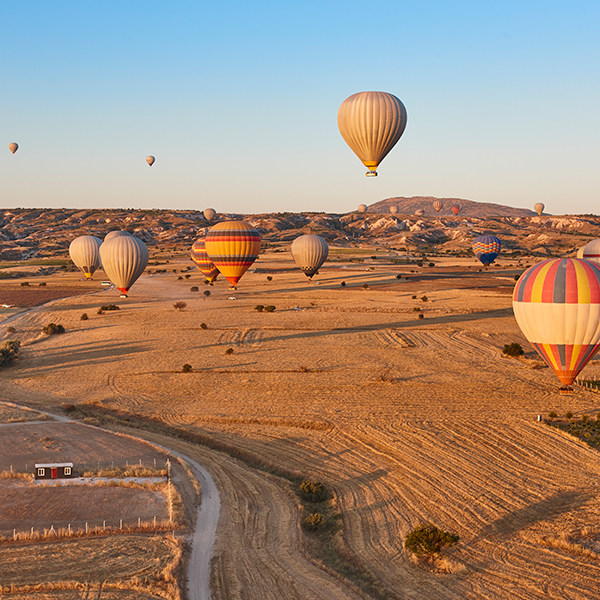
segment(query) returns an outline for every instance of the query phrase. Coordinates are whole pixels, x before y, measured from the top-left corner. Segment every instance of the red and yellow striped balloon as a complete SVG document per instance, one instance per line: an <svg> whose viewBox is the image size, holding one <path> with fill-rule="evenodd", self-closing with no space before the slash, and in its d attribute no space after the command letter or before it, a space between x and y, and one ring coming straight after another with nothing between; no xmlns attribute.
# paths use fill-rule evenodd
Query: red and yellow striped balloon
<svg viewBox="0 0 600 600"><path fill-rule="evenodd" d="M211 228L207 233L205 240L205 245L208 256L213 263L234 288L242 276L254 262L258 256L261 245L260 235L257 231L242 221L224 221Z"/></svg>
<svg viewBox="0 0 600 600"><path fill-rule="evenodd" d="M517 282L513 296L513 308L516 320L527 339L564 385L570 385L600 347L600 266L584 260L567 258L547 260L528 269Z"/></svg>
<svg viewBox="0 0 600 600"><path fill-rule="evenodd" d="M219 271L215 266L208 256L205 246L205 238L200 238L193 243L191 250L191 257L197 267L205 276L207 280L211 283L217 278Z"/></svg>

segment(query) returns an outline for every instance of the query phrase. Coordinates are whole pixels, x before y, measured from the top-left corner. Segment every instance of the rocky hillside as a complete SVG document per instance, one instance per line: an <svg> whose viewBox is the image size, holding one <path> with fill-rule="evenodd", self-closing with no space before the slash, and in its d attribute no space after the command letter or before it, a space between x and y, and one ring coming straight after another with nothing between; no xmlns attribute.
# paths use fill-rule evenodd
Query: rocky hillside
<svg viewBox="0 0 600 600"><path fill-rule="evenodd" d="M451 207L458 202L462 206L460 216L472 216L480 218L504 216L531 216L536 215L535 211L526 209L515 208L498 204L477 202L469 200L456 198L414 197L392 197L370 205L368 211L378 213L389 213L390 206L397 206L400 214L414 214L417 209L425 210L425 215L434 216L454 216ZM438 214L432 205L434 200L440 200L443 206Z"/></svg>

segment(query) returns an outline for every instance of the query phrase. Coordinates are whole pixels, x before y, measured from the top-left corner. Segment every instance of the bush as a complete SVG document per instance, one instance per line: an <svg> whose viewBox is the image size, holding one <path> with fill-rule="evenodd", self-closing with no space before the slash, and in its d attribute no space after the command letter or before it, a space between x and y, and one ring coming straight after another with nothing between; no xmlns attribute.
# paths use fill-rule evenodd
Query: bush
<svg viewBox="0 0 600 600"><path fill-rule="evenodd" d="M420 312L421 308L420 310L420 307L413 307L413 311L416 312Z"/></svg>
<svg viewBox="0 0 600 600"><path fill-rule="evenodd" d="M421 300L424 302L427 302L428 300L428 298L425 294L422 298L421 296Z"/></svg>
<svg viewBox="0 0 600 600"><path fill-rule="evenodd" d="M228 348L225 352L226 355L232 355L234 353L234 349L232 348Z"/></svg>
<svg viewBox="0 0 600 600"><path fill-rule="evenodd" d="M429 265L427 266L431 267L435 267L435 263L431 262L427 264Z"/></svg>
<svg viewBox="0 0 600 600"><path fill-rule="evenodd" d="M324 529L326 525L326 521L324 516L320 512L316 512L307 516L302 523L304 528L313 531L320 530Z"/></svg>
<svg viewBox="0 0 600 600"><path fill-rule="evenodd" d="M204 330L208 329L208 327L206 323L201 323L200 326L200 328Z"/></svg>
<svg viewBox="0 0 600 600"><path fill-rule="evenodd" d="M183 373L188 373L192 371L192 367L191 365L186 363L186 364L183 365L182 370Z"/></svg>
<svg viewBox="0 0 600 600"><path fill-rule="evenodd" d="M16 331L14 327L13 326L9 326L6 331L8 332L6 333L14 333Z"/></svg>
<svg viewBox="0 0 600 600"><path fill-rule="evenodd" d="M80 320L85 321L89 319L88 315L86 314L88 313L84 313L80 316Z"/></svg>
<svg viewBox="0 0 600 600"><path fill-rule="evenodd" d="M273 277L271 276L267 276L267 281L272 281Z"/></svg>
<svg viewBox="0 0 600 600"><path fill-rule="evenodd" d="M19 285L24 286L29 286L29 282L21 282L21 284Z"/></svg>
<svg viewBox="0 0 600 600"><path fill-rule="evenodd" d="M276 309L277 308L273 305L269 305L264 307L265 312L274 312Z"/></svg>
<svg viewBox="0 0 600 600"><path fill-rule="evenodd" d="M520 276L520 274L515 274L514 276L514 280L517 281L519 280Z"/></svg>
<svg viewBox="0 0 600 600"><path fill-rule="evenodd" d="M76 409L76 408L75 404L69 403L63 405L63 410L68 413L71 413L75 411Z"/></svg>
<svg viewBox="0 0 600 600"><path fill-rule="evenodd" d="M299 485L299 490L303 499L310 502L318 502L322 501L326 498L326 494L325 489L322 483L306 479Z"/></svg>
<svg viewBox="0 0 600 600"><path fill-rule="evenodd" d="M432 556L441 552L444 547L450 547L456 545L460 539L458 535L444 531L429 523L421 523L408 534L405 540L405 548L417 556Z"/></svg>
<svg viewBox="0 0 600 600"><path fill-rule="evenodd" d="M39 282L39 286L44 287L48 284L45 282L41 282L40 284Z"/></svg>
<svg viewBox="0 0 600 600"><path fill-rule="evenodd" d="M12 361L16 359L19 353L20 349L20 342L15 340L7 340L0 344L0 368L9 365Z"/></svg>
<svg viewBox="0 0 600 600"><path fill-rule="evenodd" d="M414 295L413 294L412 299L417 299L417 297L418 296Z"/></svg>
<svg viewBox="0 0 600 600"><path fill-rule="evenodd" d="M506 355L516 357L524 354L522 346L518 343L513 343L509 344L506 344L502 352Z"/></svg>
<svg viewBox="0 0 600 600"><path fill-rule="evenodd" d="M258 305L254 307L255 310L259 312L262 312L264 309L265 308L264 305Z"/></svg>
<svg viewBox="0 0 600 600"><path fill-rule="evenodd" d="M178 301L173 304L173 307L177 310L182 311L187 307L187 303L182 301Z"/></svg>
<svg viewBox="0 0 600 600"><path fill-rule="evenodd" d="M183 280L183 278L184 277L180 276L179 275L178 280Z"/></svg>
<svg viewBox="0 0 600 600"><path fill-rule="evenodd" d="M368 289L369 287L370 286L366 283L364 283L362 287L364 289Z"/></svg>
<svg viewBox="0 0 600 600"><path fill-rule="evenodd" d="M419 319L423 319L424 318L424 314L419 314L418 317Z"/></svg>
<svg viewBox="0 0 600 600"><path fill-rule="evenodd" d="M205 290L203 293L203 294L205 297L206 298L210 296L211 294L210 290Z"/></svg>
<svg viewBox="0 0 600 600"><path fill-rule="evenodd" d="M396 277L396 279L401 279L402 275L400 274L398 274L394 277Z"/></svg>
<svg viewBox="0 0 600 600"><path fill-rule="evenodd" d="M42 331L46 334L48 335L61 334L65 332L65 330L63 326L59 324L51 323L50 323L44 327Z"/></svg>
<svg viewBox="0 0 600 600"><path fill-rule="evenodd" d="M565 414L565 418L570 419L574 418L573 417L573 413L571 411L567 411Z"/></svg>
<svg viewBox="0 0 600 600"><path fill-rule="evenodd" d="M344 281L342 281L341 284L342 287L345 287L346 286L346 282Z"/></svg>
<svg viewBox="0 0 600 600"><path fill-rule="evenodd" d="M111 311L120 310L120 307L114 304L109 304L111 305L105 305L101 306L100 310L105 311Z"/></svg>
<svg viewBox="0 0 600 600"><path fill-rule="evenodd" d="M192 286L190 289L191 292L198 292L199 290L200 289L196 286Z"/></svg>
<svg viewBox="0 0 600 600"><path fill-rule="evenodd" d="M558 417L558 413L557 415L556 411L551 411L548 413L548 417L551 418L556 418Z"/></svg>
<svg viewBox="0 0 600 600"><path fill-rule="evenodd" d="M103 312L102 308L100 308L97 310L97 314L100 315L104 314L104 310Z"/></svg>
<svg viewBox="0 0 600 600"><path fill-rule="evenodd" d="M186 274L184 277L186 278L184 279L188 279L192 276L190 274Z"/></svg>

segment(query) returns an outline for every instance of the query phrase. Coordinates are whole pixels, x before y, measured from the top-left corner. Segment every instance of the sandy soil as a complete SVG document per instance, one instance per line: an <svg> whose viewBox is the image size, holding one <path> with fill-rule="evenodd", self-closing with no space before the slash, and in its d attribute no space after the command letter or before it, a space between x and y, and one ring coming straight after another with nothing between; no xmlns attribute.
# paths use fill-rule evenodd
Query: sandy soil
<svg viewBox="0 0 600 600"><path fill-rule="evenodd" d="M2 372L1 399L49 406L92 401L112 408L158 416L166 422L203 431L254 452L275 465L319 478L334 490L343 514L345 544L398 597L464 599L600 598L600 561L548 546L545 540L599 522L598 453L576 440L536 422L535 416L551 411L596 414L599 396L579 389L572 397L558 395L559 381L529 353L525 360L507 359L500 353L504 343L519 342L530 351L512 315L510 292L514 283L513 270L470 271L463 279L431 268L412 273L401 265L326 266L310 285L283 253L262 256L257 267L270 269L271 282L264 273L247 273L234 293L222 282L210 288L210 299L189 289L201 283L199 274L180 282L174 273L141 277L125 300L102 293L66 299L19 316L12 322L25 345L18 363ZM234 460L203 448L188 447L185 452L210 469L223 503L213 570L214 598L353 598L356 592L304 558L295 498L281 480L249 469ZM460 534L461 542L447 554L447 574L433 574L414 565L402 547L406 533L423 519ZM62 322L68 333L40 340L37 332L49 321ZM97 316L95 309L111 300L123 309ZM275 313L258 313L253 306L275 304ZM586 367L587 374L600 374L599 361ZM180 313L171 306L182 299L188 307ZM184 362L193 365L193 373L180 373ZM82 311L90 314L90 321L78 321Z"/></svg>

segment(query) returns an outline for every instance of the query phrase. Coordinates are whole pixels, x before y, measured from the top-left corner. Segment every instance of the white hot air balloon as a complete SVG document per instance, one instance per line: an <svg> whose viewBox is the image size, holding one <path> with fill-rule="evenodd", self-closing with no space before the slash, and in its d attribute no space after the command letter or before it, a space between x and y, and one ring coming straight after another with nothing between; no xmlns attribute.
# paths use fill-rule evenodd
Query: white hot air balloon
<svg viewBox="0 0 600 600"><path fill-rule="evenodd" d="M132 236L129 232L121 230L114 230L109 232L108 232L104 238L104 241L106 241L113 238L113 237L126 236Z"/></svg>
<svg viewBox="0 0 600 600"><path fill-rule="evenodd" d="M9 150L13 153L11 154L15 154L19 147L17 143L13 142L9 144Z"/></svg>
<svg viewBox="0 0 600 600"><path fill-rule="evenodd" d="M584 246L582 256L583 259L600 265L600 238L591 241L586 245Z"/></svg>
<svg viewBox="0 0 600 600"><path fill-rule="evenodd" d="M366 213L368 208L367 205L363 204L360 204L357 209L358 212L361 213Z"/></svg>
<svg viewBox="0 0 600 600"><path fill-rule="evenodd" d="M393 205L391 206L390 206L389 210L392 215L394 215L398 214L399 211L398 206Z"/></svg>
<svg viewBox="0 0 600 600"><path fill-rule="evenodd" d="M545 205L543 203L539 202L534 205L534 209L540 217L541 215L542 217L543 210L545 209Z"/></svg>
<svg viewBox="0 0 600 600"><path fill-rule="evenodd" d="M100 266L100 258L99 249L103 241L95 236L88 235L81 236L72 241L69 247L69 253L73 262L84 274L87 279L91 279L93 274Z"/></svg>
<svg viewBox="0 0 600 600"><path fill-rule="evenodd" d="M328 257L329 247L325 239L320 236L311 234L307 235L303 235L295 239L291 247L291 253L297 265L307 277L312 278Z"/></svg>
<svg viewBox="0 0 600 600"><path fill-rule="evenodd" d="M154 163L155 161L155 157L151 155L148 155L146 159L147 164L151 167Z"/></svg>
<svg viewBox="0 0 600 600"><path fill-rule="evenodd" d="M384 92L361 92L348 97L341 105L338 112L338 127L342 136L348 145L368 169L367 176L377 176L376 170L381 162L393 148L404 132L407 120L406 110L402 102L394 95Z"/></svg>
<svg viewBox="0 0 600 600"><path fill-rule="evenodd" d="M104 241L100 248L100 255L103 268L108 278L122 293L123 297L127 297L127 292L143 272L147 265L149 257L148 247L140 239L130 236L116 236Z"/></svg>
<svg viewBox="0 0 600 600"><path fill-rule="evenodd" d="M207 221L210 222L214 219L216 215L216 211L212 208L208 208L203 211L203 214Z"/></svg>

